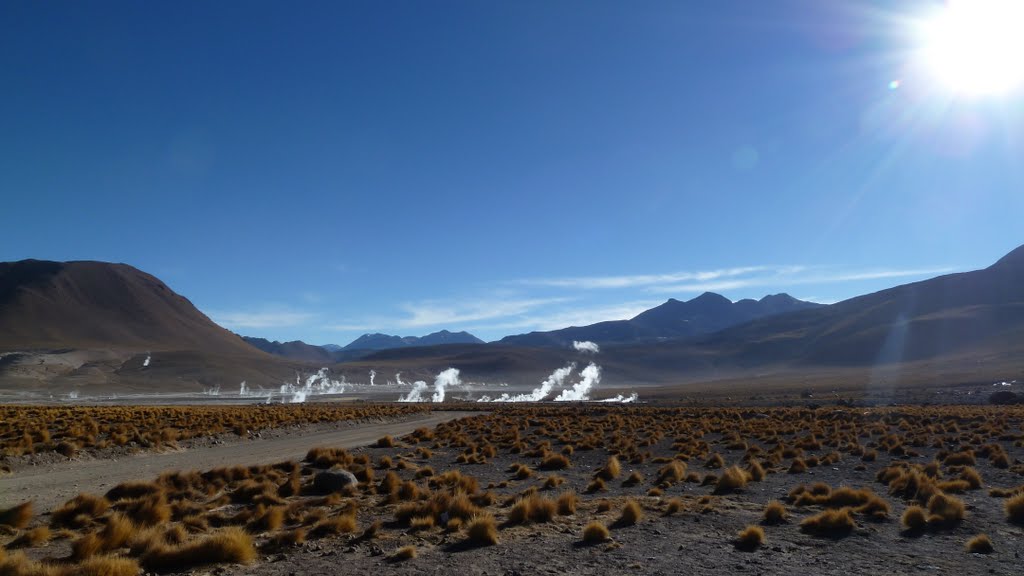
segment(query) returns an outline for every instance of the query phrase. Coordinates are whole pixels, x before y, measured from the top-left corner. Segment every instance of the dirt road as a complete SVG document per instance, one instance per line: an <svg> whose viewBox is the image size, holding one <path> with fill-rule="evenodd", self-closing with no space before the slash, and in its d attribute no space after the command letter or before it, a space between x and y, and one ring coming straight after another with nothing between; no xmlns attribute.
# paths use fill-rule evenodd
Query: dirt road
<svg viewBox="0 0 1024 576"><path fill-rule="evenodd" d="M102 494L118 483L133 480L150 480L167 470L206 470L220 466L271 463L292 459L301 460L310 448L320 446L352 448L370 444L385 435L403 435L423 426L432 427L444 421L480 414L479 412L435 412L403 421L369 424L338 430L320 431L168 453L143 453L115 460L99 460L57 463L24 469L12 476L0 478L0 508L33 499L37 511L49 510L82 492Z"/></svg>

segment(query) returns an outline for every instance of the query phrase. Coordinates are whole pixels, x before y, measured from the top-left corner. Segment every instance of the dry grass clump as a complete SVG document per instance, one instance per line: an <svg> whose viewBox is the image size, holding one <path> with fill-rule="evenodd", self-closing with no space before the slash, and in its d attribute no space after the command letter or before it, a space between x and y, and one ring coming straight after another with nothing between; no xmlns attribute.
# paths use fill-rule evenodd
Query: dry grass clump
<svg viewBox="0 0 1024 576"><path fill-rule="evenodd" d="M751 525L739 532L735 544L738 549L746 551L753 551L764 543L765 539L765 535L764 530L760 527L755 525Z"/></svg>
<svg viewBox="0 0 1024 576"><path fill-rule="evenodd" d="M51 539L52 535L50 529L45 526L39 526L21 534L7 545L10 548L35 547L47 542Z"/></svg>
<svg viewBox="0 0 1024 576"><path fill-rule="evenodd" d="M232 563L247 564L255 560L256 554L251 537L240 528L230 527L196 541L174 546L158 543L148 550L142 557L142 565L148 570L159 572L181 572L202 565L220 563Z"/></svg>
<svg viewBox="0 0 1024 576"><path fill-rule="evenodd" d="M8 526L12 528L20 529L26 527L33 517L33 505L31 501L23 503L0 511L0 525Z"/></svg>
<svg viewBox="0 0 1024 576"><path fill-rule="evenodd" d="M955 497L946 495L941 493L937 493L930 498L928 502L927 507L929 513L928 522L928 526L937 528L954 526L963 520L966 514L966 508L963 501Z"/></svg>
<svg viewBox="0 0 1024 576"><path fill-rule="evenodd" d="M850 508L839 508L837 509L827 509L816 515L804 519L800 524L801 530L817 536L840 537L847 535L856 527Z"/></svg>
<svg viewBox="0 0 1024 576"><path fill-rule="evenodd" d="M88 494L79 494L53 511L50 516L50 525L54 527L81 528L101 516L112 504L105 498Z"/></svg>
<svg viewBox="0 0 1024 576"><path fill-rule="evenodd" d="M488 546L498 544L498 536L496 523L494 517L489 513L482 513L475 516L470 520L466 529L466 543L472 546Z"/></svg>
<svg viewBox="0 0 1024 576"><path fill-rule="evenodd" d="M1008 498L1004 504L1004 511L1009 522L1016 524L1024 524L1024 491L1014 496Z"/></svg>
<svg viewBox="0 0 1024 576"><path fill-rule="evenodd" d="M413 559L417 557L417 548L413 545L407 545L396 550L393 554L388 557L388 560L392 562L398 562Z"/></svg>
<svg viewBox="0 0 1024 576"><path fill-rule="evenodd" d="M616 456L611 456L607 461L604 467L603 467L596 472L596 477L599 479L608 480L612 480L618 477L621 472L621 464L619 460Z"/></svg>
<svg viewBox="0 0 1024 576"><path fill-rule="evenodd" d="M377 440L376 446L382 448L390 448L395 446L395 442L394 438L390 435L385 435Z"/></svg>
<svg viewBox="0 0 1024 576"><path fill-rule="evenodd" d="M630 526L634 525L643 518L643 512L641 507L638 502L632 499L628 499L624 505L619 518L616 522L616 525L623 526Z"/></svg>
<svg viewBox="0 0 1024 576"><path fill-rule="evenodd" d="M717 494L724 494L736 491L746 486L748 479L748 473L737 466L732 466L724 471L717 480L714 491Z"/></svg>
<svg viewBox="0 0 1024 576"><path fill-rule="evenodd" d="M986 534L978 534L966 542L965 546L967 553L986 554L994 553L994 548L990 539Z"/></svg>
<svg viewBox="0 0 1024 576"><path fill-rule="evenodd" d="M531 522L541 523L550 522L554 517L558 507L555 501L532 493L531 495L517 500L508 513L508 522L511 524L523 524Z"/></svg>
<svg viewBox="0 0 1024 576"><path fill-rule="evenodd" d="M109 556L102 556L88 559L78 564L71 573L75 576L135 576L139 574L140 570L139 564L135 559Z"/></svg>
<svg viewBox="0 0 1024 576"><path fill-rule="evenodd" d="M907 531L914 532L919 532L925 530L928 524L928 518L926 510L920 506L916 505L910 505L904 512L901 518L901 522Z"/></svg>
<svg viewBox="0 0 1024 576"><path fill-rule="evenodd" d="M678 483L684 480L686 476L686 464L678 460L672 460L658 470L658 476L655 484L673 484Z"/></svg>
<svg viewBox="0 0 1024 576"><path fill-rule="evenodd" d="M547 455L540 463L539 468L543 470L559 470L568 468L570 464L569 458L562 454L553 453Z"/></svg>
<svg viewBox="0 0 1024 576"><path fill-rule="evenodd" d="M633 471L622 483L623 487L631 487L639 484L643 482L644 478L643 474L639 471Z"/></svg>
<svg viewBox="0 0 1024 576"><path fill-rule="evenodd" d="M595 520L588 523L583 529L582 538L583 542L587 544L598 544L608 541L610 537L610 532L606 526L600 522Z"/></svg>
<svg viewBox="0 0 1024 576"><path fill-rule="evenodd" d="M578 501L577 493L568 491L560 494L557 500L557 511L559 515L568 516L575 514Z"/></svg>
<svg viewBox="0 0 1024 576"><path fill-rule="evenodd" d="M354 533L357 529L357 524L355 516L350 513L344 513L339 515L321 520L315 524L310 532L310 536L319 538L332 535Z"/></svg>
<svg viewBox="0 0 1024 576"><path fill-rule="evenodd" d="M763 513L763 520L765 524L774 525L786 522L787 516L787 511L784 504L776 500L771 500L766 506Z"/></svg>
<svg viewBox="0 0 1024 576"><path fill-rule="evenodd" d="M683 503L681 499L677 498L672 498L667 501L666 509L664 515L668 516L676 514L683 509Z"/></svg>

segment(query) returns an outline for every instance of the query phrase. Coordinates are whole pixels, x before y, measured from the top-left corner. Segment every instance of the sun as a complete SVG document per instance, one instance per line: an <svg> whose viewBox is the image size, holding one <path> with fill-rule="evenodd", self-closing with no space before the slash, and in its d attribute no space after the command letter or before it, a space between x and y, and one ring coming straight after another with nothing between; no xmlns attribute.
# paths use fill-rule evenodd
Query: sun
<svg viewBox="0 0 1024 576"><path fill-rule="evenodd" d="M921 54L926 66L940 83L954 92L970 95L1004 95L1020 88L1024 83L1024 0L950 0L941 9L920 24Z"/></svg>

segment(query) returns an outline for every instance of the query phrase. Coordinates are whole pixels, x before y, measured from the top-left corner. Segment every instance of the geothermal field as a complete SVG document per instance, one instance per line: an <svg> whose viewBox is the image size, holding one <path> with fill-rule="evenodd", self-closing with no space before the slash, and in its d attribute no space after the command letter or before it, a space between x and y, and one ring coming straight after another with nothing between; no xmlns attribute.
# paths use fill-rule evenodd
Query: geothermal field
<svg viewBox="0 0 1024 576"><path fill-rule="evenodd" d="M567 366L532 391L478 401L457 400L457 374L443 372L433 385L409 384L398 402L318 402L315 394L293 403L265 402L164 406L47 404L0 407L4 501L0 524L4 537L0 574L281 574L339 572L521 574L544 573L847 573L851 571L1017 574L1024 533L1024 408L987 406L877 407L820 406L756 408L681 407L666 403L556 402L557 394L587 394L580 386L596 369L569 385ZM297 387L298 395L341 385L329 382Z"/></svg>

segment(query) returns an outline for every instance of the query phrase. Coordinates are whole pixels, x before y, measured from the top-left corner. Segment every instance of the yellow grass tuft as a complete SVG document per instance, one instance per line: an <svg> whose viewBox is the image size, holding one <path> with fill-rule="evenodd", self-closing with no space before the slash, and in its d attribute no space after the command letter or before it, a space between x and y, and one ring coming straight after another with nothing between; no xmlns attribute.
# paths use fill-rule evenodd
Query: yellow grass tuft
<svg viewBox="0 0 1024 576"><path fill-rule="evenodd" d="M19 529L26 527L33 517L33 506L31 501L30 501L0 511L0 525L3 525Z"/></svg>
<svg viewBox="0 0 1024 576"><path fill-rule="evenodd" d="M142 564L146 570L158 572L182 572L201 565L220 563L232 563L249 564L257 556L252 539L244 530L236 527L230 527L197 541L173 547L162 544L157 544L143 555Z"/></svg>
<svg viewBox="0 0 1024 576"><path fill-rule="evenodd" d="M607 527L600 522L595 520L590 522L584 527L582 535L583 542L587 544L596 544L606 542L610 537L610 533Z"/></svg>
<svg viewBox="0 0 1024 576"><path fill-rule="evenodd" d="M978 534L966 542L965 547L968 553L987 554L994 552L994 548L990 539L986 534Z"/></svg>
<svg viewBox="0 0 1024 576"><path fill-rule="evenodd" d="M629 526L634 525L643 518L643 512L639 503L632 499L628 499L623 508L620 516L616 523L622 526Z"/></svg>
<svg viewBox="0 0 1024 576"><path fill-rule="evenodd" d="M466 530L466 542L473 546L488 546L498 544L497 526L493 516L489 513L481 513L470 520Z"/></svg>
<svg viewBox="0 0 1024 576"><path fill-rule="evenodd" d="M760 527L755 525L751 525L739 532L736 541L736 547L741 550L748 551L753 551L764 543L765 539L764 530Z"/></svg>
<svg viewBox="0 0 1024 576"><path fill-rule="evenodd" d="M818 536L839 537L844 536L853 530L856 526L853 517L849 508L839 508L837 509L828 509L816 515L804 519L800 525L802 531Z"/></svg>
<svg viewBox="0 0 1024 576"><path fill-rule="evenodd" d="M417 548L413 545L407 545L396 550L393 554L388 557L388 560L392 562L398 562L413 559L417 557Z"/></svg>
<svg viewBox="0 0 1024 576"><path fill-rule="evenodd" d="M787 518L787 511L784 504L776 500L771 500L765 507L763 515L765 524L774 525L785 522Z"/></svg>

